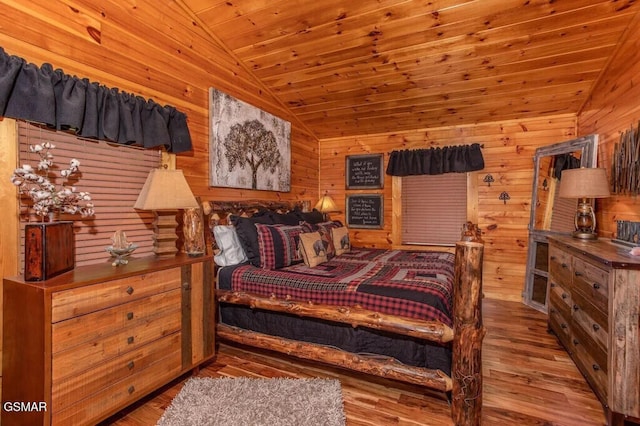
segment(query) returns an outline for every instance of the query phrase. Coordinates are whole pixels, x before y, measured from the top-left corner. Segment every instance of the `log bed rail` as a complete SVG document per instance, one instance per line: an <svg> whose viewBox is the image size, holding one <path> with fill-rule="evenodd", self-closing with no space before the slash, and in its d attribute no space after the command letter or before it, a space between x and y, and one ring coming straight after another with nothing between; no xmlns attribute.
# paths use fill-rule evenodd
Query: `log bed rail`
<svg viewBox="0 0 640 426"><path fill-rule="evenodd" d="M444 392L451 392L452 419L455 425L480 425L482 402L482 364L481 355L482 341L486 332L482 322L482 267L484 246L475 227L466 227L461 241L456 244L455 254L453 304L453 329L437 322L423 321L374 312L358 307L339 307L271 298L226 290L216 290L216 299L220 302L244 305L254 308L294 314L303 317L309 317L349 324L355 327L363 326L441 343L452 342L452 366L451 378L439 370L411 366L389 359L381 359L363 356L322 345L285 339L221 324L217 325L216 331L219 338L238 343L270 350L382 377L419 385ZM229 210L251 212L250 204L237 202L216 202L207 213L210 217L210 225L221 223L220 218L226 216ZM262 203L258 203L260 208L269 207ZM221 207L226 211L220 217ZM280 210L282 203L277 203Z"/></svg>

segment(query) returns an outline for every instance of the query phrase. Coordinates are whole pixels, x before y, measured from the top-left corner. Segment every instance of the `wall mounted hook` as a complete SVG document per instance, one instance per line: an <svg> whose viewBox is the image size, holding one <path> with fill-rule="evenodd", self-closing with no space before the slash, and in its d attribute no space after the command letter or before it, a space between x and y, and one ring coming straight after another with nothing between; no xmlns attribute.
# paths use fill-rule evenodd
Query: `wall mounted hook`
<svg viewBox="0 0 640 426"><path fill-rule="evenodd" d="M494 182L494 179L492 175L490 174L488 174L484 177L483 182L485 182L490 187L492 182Z"/></svg>
<svg viewBox="0 0 640 426"><path fill-rule="evenodd" d="M508 201L510 198L509 194L505 191L504 191L499 195L499 199L503 201L506 206L507 199Z"/></svg>

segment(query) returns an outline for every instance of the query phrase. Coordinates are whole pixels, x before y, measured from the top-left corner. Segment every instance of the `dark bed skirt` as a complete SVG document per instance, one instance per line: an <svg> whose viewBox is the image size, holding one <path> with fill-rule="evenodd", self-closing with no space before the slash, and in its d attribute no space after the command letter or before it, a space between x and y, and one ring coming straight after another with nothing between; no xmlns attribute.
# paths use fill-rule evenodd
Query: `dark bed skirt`
<svg viewBox="0 0 640 426"><path fill-rule="evenodd" d="M360 355L376 357L391 357L405 364L432 369L438 369L450 376L451 368L451 345L442 345L431 342L421 341L412 337L395 335L381 331L361 327L355 328L349 325L308 318L303 318L293 315L273 312L242 306L220 303L220 317L222 323L240 328L289 339L309 342L337 348Z"/></svg>

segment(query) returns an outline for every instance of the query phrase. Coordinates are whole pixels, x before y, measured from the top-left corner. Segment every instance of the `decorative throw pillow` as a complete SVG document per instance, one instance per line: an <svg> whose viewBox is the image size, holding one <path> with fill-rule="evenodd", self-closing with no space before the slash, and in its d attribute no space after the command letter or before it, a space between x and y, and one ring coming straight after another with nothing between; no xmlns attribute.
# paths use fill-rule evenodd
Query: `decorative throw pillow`
<svg viewBox="0 0 640 426"><path fill-rule="evenodd" d="M314 267L327 261L326 248L325 243L322 239L319 232L314 232L310 233L304 233L300 235L300 250L305 264L310 267Z"/></svg>
<svg viewBox="0 0 640 426"><path fill-rule="evenodd" d="M347 227L337 227L331 229L332 240L334 244L336 256L346 252L350 251L351 247L348 229Z"/></svg>
<svg viewBox="0 0 640 426"><path fill-rule="evenodd" d="M302 261L298 248L299 242L299 235L303 233L303 228L298 225L293 226L281 225L270 225L256 224L258 239L260 262L260 267L266 269L278 269Z"/></svg>
<svg viewBox="0 0 640 426"><path fill-rule="evenodd" d="M247 261L247 257L240 243L235 227L231 225L218 225L213 228L213 232L215 240L220 252L214 256L215 263L220 266L227 266L239 264Z"/></svg>
<svg viewBox="0 0 640 426"><path fill-rule="evenodd" d="M344 226L338 221L331 221L329 222L323 222L313 225L317 230L325 243L327 250L327 259L331 259L336 255L336 251L333 238L332 240L332 229Z"/></svg>
<svg viewBox="0 0 640 426"><path fill-rule="evenodd" d="M311 212L297 212L300 216L302 220L310 223L315 224L322 222L324 218L323 214L314 208Z"/></svg>
<svg viewBox="0 0 640 426"><path fill-rule="evenodd" d="M235 225L237 234L241 245L250 263L256 267L260 267L260 256L257 231L255 226L257 223L264 224L273 224L273 220L271 216L266 214L261 215L254 215L253 217L249 217L232 216L231 219L232 224Z"/></svg>
<svg viewBox="0 0 640 426"><path fill-rule="evenodd" d="M277 213L275 212L271 214L272 219L273 217L274 224L294 225L298 225L302 221L301 216L294 211L286 213Z"/></svg>

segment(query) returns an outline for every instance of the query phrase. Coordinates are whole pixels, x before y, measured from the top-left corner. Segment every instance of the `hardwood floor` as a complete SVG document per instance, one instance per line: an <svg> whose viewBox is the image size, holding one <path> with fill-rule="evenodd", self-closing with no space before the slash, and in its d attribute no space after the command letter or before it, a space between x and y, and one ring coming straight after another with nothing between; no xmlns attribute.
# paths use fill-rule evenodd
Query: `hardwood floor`
<svg viewBox="0 0 640 426"><path fill-rule="evenodd" d="M553 335L547 333L546 316L517 302L505 302L485 299L483 303L484 323L487 330L483 348L483 425L567 425L584 426L605 424L605 416L601 405L586 382ZM332 377L341 380L348 426L381 425L452 425L449 407L445 396L422 388L342 370L262 351L221 344L216 360L201 369L198 375L203 377L240 376L269 377ZM124 426L153 425L182 387L184 379L173 383L116 418L104 423Z"/></svg>

